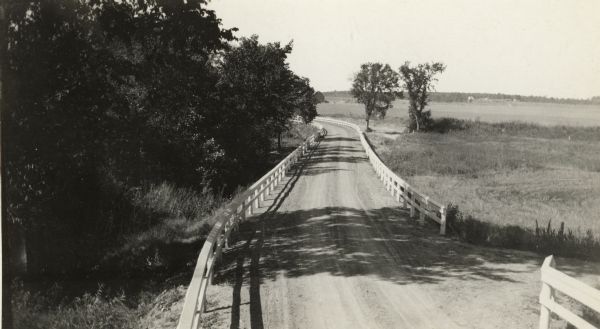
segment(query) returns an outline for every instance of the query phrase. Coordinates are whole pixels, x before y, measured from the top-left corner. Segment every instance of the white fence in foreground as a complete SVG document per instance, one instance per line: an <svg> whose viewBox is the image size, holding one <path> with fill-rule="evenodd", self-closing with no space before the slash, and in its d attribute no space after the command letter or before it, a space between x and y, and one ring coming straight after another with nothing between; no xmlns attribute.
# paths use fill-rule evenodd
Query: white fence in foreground
<svg viewBox="0 0 600 329"><path fill-rule="evenodd" d="M255 183L245 192L232 201L222 212L217 215L217 221L211 230L199 254L193 276L187 290L177 329L195 329L199 327L200 317L206 306L206 293L209 283L212 279L214 267L221 254L223 247L227 248L230 234L233 228L259 207L266 197L277 185L286 174L287 170L305 154L313 148L324 135L326 131L318 124L314 124L321 129L319 133L310 137L301 145L283 160L274 168Z"/></svg>
<svg viewBox="0 0 600 329"><path fill-rule="evenodd" d="M555 291L558 291L576 300L596 312L600 312L600 291L589 286L555 269L555 262L552 254L544 260L541 270L541 276L542 286L539 300L541 307L539 329L549 329L550 319L551 312L556 314L576 327L580 329L599 329L572 312L555 301Z"/></svg>
<svg viewBox="0 0 600 329"><path fill-rule="evenodd" d="M364 134L358 125L335 119L322 117L317 117L315 121L335 124L350 127L357 131L360 137L360 140L374 169L388 191L395 197L398 202L402 201L405 208L410 206L410 215L413 219L418 211L420 220L424 224L425 217L429 218L440 224L440 234L444 236L446 229L446 207L438 202L431 199L423 193L419 192L405 181L390 170L380 159L367 141Z"/></svg>

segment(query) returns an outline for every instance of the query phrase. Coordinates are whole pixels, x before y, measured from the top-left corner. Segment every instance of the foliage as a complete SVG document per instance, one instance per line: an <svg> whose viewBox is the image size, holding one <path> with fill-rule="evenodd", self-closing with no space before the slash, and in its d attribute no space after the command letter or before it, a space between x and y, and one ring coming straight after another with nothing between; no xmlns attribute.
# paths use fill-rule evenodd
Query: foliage
<svg viewBox="0 0 600 329"><path fill-rule="evenodd" d="M316 114L312 89L307 80L294 75L285 62L292 45L281 47L277 44L260 45L256 38L242 40L240 46L231 48L234 29L222 29L215 13L205 8L206 0L177 1L173 0L122 1L110 0L31 0L6 3L6 11L9 22L7 60L3 86L3 140L9 140L3 148L7 219L25 228L29 274L57 274L90 270L108 247L115 243L115 237L154 226L154 216L140 216L134 195L139 189L165 182L188 191L212 190L227 193L256 176L263 168L260 161L272 146L272 137L286 129L288 120L297 113L310 121Z"/></svg>
<svg viewBox="0 0 600 329"><path fill-rule="evenodd" d="M314 102L318 104L321 103L325 103L327 102L323 93L319 91L316 91L314 95Z"/></svg>
<svg viewBox="0 0 600 329"><path fill-rule="evenodd" d="M372 115L375 114L380 118L384 118L388 109L392 107L392 102L398 97L403 97L398 89L399 85L398 79L398 75L388 64L374 63L366 63L361 65L360 71L355 74L351 91L351 93L356 99L358 103L364 104L365 108L365 118L367 126L367 131L369 131L369 122Z"/></svg>
<svg viewBox="0 0 600 329"><path fill-rule="evenodd" d="M433 82L437 81L435 74L442 73L445 69L445 65L441 63L428 63L422 64L412 67L408 61L399 68L400 76L404 83L403 86L407 93L409 101L409 129L414 130L427 129L431 121L431 115L430 111L425 111L425 108L428 103L429 97L429 93L433 88Z"/></svg>
<svg viewBox="0 0 600 329"><path fill-rule="evenodd" d="M228 150L232 150L236 156L227 157L230 170L226 175L235 182L241 179L240 175L248 175L241 170L241 166L256 163L255 158L266 158L270 145L269 140L273 137L278 137L289 128L289 120L298 113L308 122L316 116L316 106L312 98L314 92L307 79L296 76L289 68L286 59L292 50L292 43L282 46L278 42L261 45L256 35L249 38L242 38L238 46L224 54L220 68L219 92L223 101L223 110L214 125L230 127L229 129L218 129L215 133L216 141Z"/></svg>
<svg viewBox="0 0 600 329"><path fill-rule="evenodd" d="M101 287L93 294L87 293L69 302L57 303L39 293L32 293L27 291L21 286L16 285L12 289L16 292L12 304L12 312L14 316L14 328L19 329L48 328L55 329L88 328L92 329L131 328L139 328L138 320L145 307L133 308L126 306L125 296L107 297Z"/></svg>

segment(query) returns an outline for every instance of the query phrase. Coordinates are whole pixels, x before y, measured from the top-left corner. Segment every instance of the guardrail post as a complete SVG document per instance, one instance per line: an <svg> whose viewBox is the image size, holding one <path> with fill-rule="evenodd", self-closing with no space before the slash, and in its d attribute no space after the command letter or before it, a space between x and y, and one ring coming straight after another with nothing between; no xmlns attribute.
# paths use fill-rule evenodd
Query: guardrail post
<svg viewBox="0 0 600 329"><path fill-rule="evenodd" d="M425 223L425 209L427 209L429 198L430 197L426 196L423 204L423 201L421 201L419 212L419 219L420 225L424 225Z"/></svg>
<svg viewBox="0 0 600 329"><path fill-rule="evenodd" d="M403 201L403 208L405 208L406 209L408 205L407 204L407 200L408 196L407 191L407 187L405 183L402 187L403 189L402 195Z"/></svg>
<svg viewBox="0 0 600 329"><path fill-rule="evenodd" d="M415 217L415 199L414 192L411 192L410 199L410 217L413 218Z"/></svg>
<svg viewBox="0 0 600 329"><path fill-rule="evenodd" d="M242 201L241 216L241 220L244 221L246 220L246 211L245 206L246 202L244 201Z"/></svg>
<svg viewBox="0 0 600 329"><path fill-rule="evenodd" d="M262 192L260 194L260 201L263 202L264 202L265 198L265 185L267 184L263 183L261 184L260 185L260 189Z"/></svg>
<svg viewBox="0 0 600 329"><path fill-rule="evenodd" d="M258 192L259 194L259 190L257 188L254 193L255 200L254 201L254 206L257 210L260 206Z"/></svg>
<svg viewBox="0 0 600 329"><path fill-rule="evenodd" d="M206 296L206 294L204 294L202 298L202 302L201 305L199 314L200 312L201 314L205 312L206 308L207 301Z"/></svg>
<svg viewBox="0 0 600 329"><path fill-rule="evenodd" d="M446 208L444 205L440 210L440 235L445 235L446 229Z"/></svg>
<svg viewBox="0 0 600 329"><path fill-rule="evenodd" d="M251 201L249 204L248 202L248 216L252 216L253 212L252 205Z"/></svg>
<svg viewBox="0 0 600 329"><path fill-rule="evenodd" d="M554 300L554 289L549 285L542 281L542 287L541 292L539 298L541 303L544 301ZM542 329L548 329L550 322L550 310L542 304L541 306L539 328ZM553 256L551 255L544 260L541 270L542 274L546 268L550 268L555 266L555 262Z"/></svg>

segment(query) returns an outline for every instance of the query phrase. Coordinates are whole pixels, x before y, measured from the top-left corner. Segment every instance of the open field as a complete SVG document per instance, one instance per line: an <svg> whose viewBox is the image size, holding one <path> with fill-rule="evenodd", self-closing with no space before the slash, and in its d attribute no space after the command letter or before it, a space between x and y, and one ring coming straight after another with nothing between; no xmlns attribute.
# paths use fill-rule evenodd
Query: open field
<svg viewBox="0 0 600 329"><path fill-rule="evenodd" d="M600 127L565 127L512 123L490 123L456 120L447 120L450 131L435 133L403 134L404 120L394 108L386 119L372 121L371 126L374 131L368 135L374 147L388 166L432 198L457 205L462 212L479 220L500 225L514 225L533 229L537 223L541 226L547 226L550 221L553 227L558 227L562 222L578 236L586 236L589 229L596 238L600 237L600 165ZM321 104L320 113L341 117L340 108L350 109L350 115L341 118L364 126L361 104ZM558 105L548 105L556 110ZM560 105L565 108L574 106Z"/></svg>
<svg viewBox="0 0 600 329"><path fill-rule="evenodd" d="M600 206L597 202L600 198L600 142L570 141L513 136L491 136L486 140L476 135L442 134L412 134L402 136L395 140L373 136L373 140L384 161L393 170L435 199L458 205L462 211L478 219L504 225L517 225L525 227L535 227L536 220L543 227L550 221L556 226L565 221L566 226L582 235L589 229L600 237Z"/></svg>
<svg viewBox="0 0 600 329"><path fill-rule="evenodd" d="M590 126L600 126L600 105L578 105L514 102L475 102L473 103L431 103L430 107L433 117L450 117L459 119L478 120L491 123L510 121L519 121L547 125ZM343 115L364 118L364 108L362 104L354 103L347 99L328 99L329 103L319 104L318 110L320 115L327 116ZM406 100L399 100L394 102L394 107L388 111L387 118L406 118L408 105Z"/></svg>

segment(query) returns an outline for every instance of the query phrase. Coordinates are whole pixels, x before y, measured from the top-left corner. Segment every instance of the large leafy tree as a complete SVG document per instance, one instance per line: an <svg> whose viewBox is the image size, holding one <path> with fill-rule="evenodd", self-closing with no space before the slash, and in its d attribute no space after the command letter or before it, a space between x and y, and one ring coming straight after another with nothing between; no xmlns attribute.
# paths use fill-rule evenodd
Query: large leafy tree
<svg viewBox="0 0 600 329"><path fill-rule="evenodd" d="M427 129L431 122L431 112L425 109L428 103L430 93L434 88L433 83L437 81L436 75L442 73L446 67L444 64L435 62L420 64L411 67L410 62L406 62L399 69L400 75L403 82L403 89L406 90L409 100L409 129L418 131L422 129Z"/></svg>
<svg viewBox="0 0 600 329"><path fill-rule="evenodd" d="M205 9L203 0L114 1L110 0L33 0L7 2L8 48L3 79L3 153L7 220L24 226L27 237L27 259L30 272L61 272L74 268L86 268L96 242L106 241L118 229L123 229L131 216L115 217L126 213L115 209L123 206L119 196L148 180L173 180L183 184L193 184L214 171L214 163L223 152L210 136L207 118L218 113L216 83L218 76L214 67L214 58L227 48L227 41L232 40L231 30L222 30L214 12Z"/></svg>
<svg viewBox="0 0 600 329"><path fill-rule="evenodd" d="M398 97L402 97L399 86L398 74L388 64L374 63L366 63L361 65L360 71L355 74L352 87L351 92L358 102L364 104L365 108L366 131L370 131L369 124L372 115L375 114L381 118L385 117L388 109L392 107L392 102Z"/></svg>
<svg viewBox="0 0 600 329"><path fill-rule="evenodd" d="M153 223L137 223L130 197L143 185L165 181L193 188L202 188L203 182L234 188L259 170L275 136L285 130L291 117L298 113L308 121L316 115L312 89L307 80L296 76L285 61L292 47L275 43L259 44L257 38L242 39L236 47L230 47L234 29L222 29L214 12L206 9L204 0L27 0L7 3L8 47L3 73L3 181L7 215L2 218L25 228L27 246L27 263L30 273L65 272L75 269L89 270L119 234Z"/></svg>
<svg viewBox="0 0 600 329"><path fill-rule="evenodd" d="M287 56L292 52L292 44L282 45L278 42L261 44L256 36L240 39L238 45L223 55L220 67L219 89L224 108L215 125L229 128L216 131L217 142L224 146L229 172L228 178L236 180L238 176L247 174L240 170L240 166L255 163L257 171L261 166L257 159L264 159L271 148L271 140L288 129L289 121L295 114L300 114L309 122L316 114L316 108L312 96L314 92L307 79L299 77L291 71L287 62Z"/></svg>
<svg viewBox="0 0 600 329"><path fill-rule="evenodd" d="M323 93L319 91L316 91L314 95L315 101L317 104L320 103L325 103L326 101L325 97Z"/></svg>

